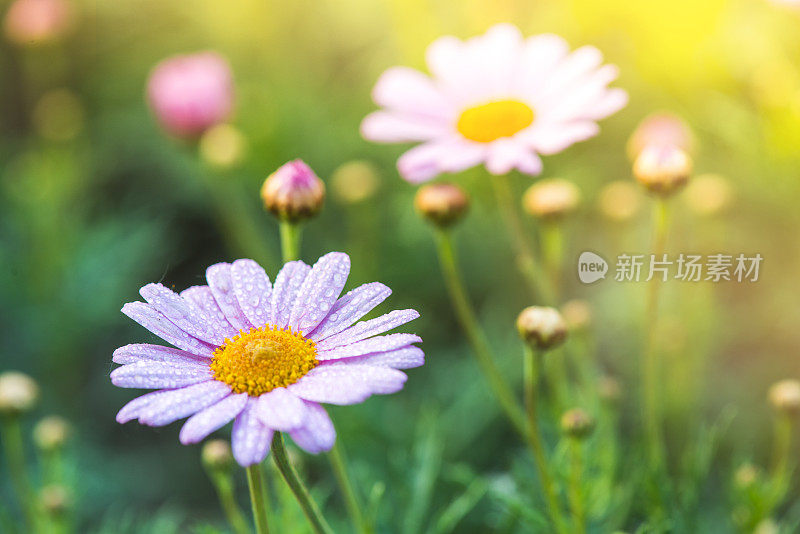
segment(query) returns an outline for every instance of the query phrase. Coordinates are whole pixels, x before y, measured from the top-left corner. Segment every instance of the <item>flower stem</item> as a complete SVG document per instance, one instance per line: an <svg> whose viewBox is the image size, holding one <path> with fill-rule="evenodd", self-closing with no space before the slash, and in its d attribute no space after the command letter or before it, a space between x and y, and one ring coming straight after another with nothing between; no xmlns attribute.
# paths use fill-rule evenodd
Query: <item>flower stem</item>
<svg viewBox="0 0 800 534"><path fill-rule="evenodd" d="M299 224L286 221L281 221L280 226L280 237L283 263L299 259L299 252L302 233L302 229Z"/></svg>
<svg viewBox="0 0 800 534"><path fill-rule="evenodd" d="M547 222L541 225L541 245L543 262L549 278L552 289L552 293L556 301L559 299L561 291L561 272L563 263L564 247L564 239L562 226L557 222Z"/></svg>
<svg viewBox="0 0 800 534"><path fill-rule="evenodd" d="M271 449L276 466L293 493L314 530L318 534L333 534L332 530L322 515L319 509L288 459L283 441L281 432L275 432L273 438Z"/></svg>
<svg viewBox="0 0 800 534"><path fill-rule="evenodd" d="M512 193L508 175L492 177L491 181L494 187L499 210L504 220L506 226L511 235L517 258L517 265L534 295L538 296L546 303L553 304L554 296L552 289L545 282L542 269L533 253L518 214L517 206Z"/></svg>
<svg viewBox="0 0 800 534"><path fill-rule="evenodd" d="M343 495L348 512L355 529L362 534L369 534L372 530L365 521L355 492L348 473L345 457L337 440L328 456L330 462L339 487ZM280 238L282 253L282 259L284 263L299 259L299 253L302 237L302 229L299 224L281 220L280 227Z"/></svg>
<svg viewBox="0 0 800 534"><path fill-rule="evenodd" d="M361 507L359 501L349 477L347 466L346 457L338 439L328 455L333 470L343 495L350 519L356 531L362 534L370 534L372 530L371 526L367 523L361 511Z"/></svg>
<svg viewBox="0 0 800 534"><path fill-rule="evenodd" d="M19 418L13 415L6 417L0 417L2 424L3 448L7 457L8 469L12 484L29 529L35 531L35 513L33 505L33 495L29 479L26 470L23 442Z"/></svg>
<svg viewBox="0 0 800 534"><path fill-rule="evenodd" d="M538 424L537 415L536 390L538 386L538 368L537 355L531 347L526 345L523 364L524 394L524 402L527 414L528 430L528 442L535 461L542 487L548 507L548 511L558 532L563 533L567 531L558 500L557 489L548 465Z"/></svg>
<svg viewBox="0 0 800 534"><path fill-rule="evenodd" d="M268 534L267 514L265 504L264 482L259 464L254 464L246 468L248 484L250 494L252 511L257 534Z"/></svg>
<svg viewBox="0 0 800 534"><path fill-rule="evenodd" d="M215 470L209 474L217 494L224 513L233 531L237 534L249 534L250 530L247 525L246 520L242 511L236 502L230 473Z"/></svg>
<svg viewBox="0 0 800 534"><path fill-rule="evenodd" d="M582 534L586 532L586 525L583 495L581 484L583 475L582 455L581 444L580 440L571 438L569 444L571 459L570 488L570 503L572 510L574 521L574 532L577 534Z"/></svg>
<svg viewBox="0 0 800 534"><path fill-rule="evenodd" d="M659 278L653 278L650 282L645 315L647 336L642 367L643 418L647 436L650 464L656 473L662 469L664 460L664 447L661 429L661 416L659 404L659 382L660 368L656 345L657 336L658 305L661 282ZM654 207L654 232L652 254L660 260L660 256L664 253L669 224L669 205L665 199L658 198Z"/></svg>
<svg viewBox="0 0 800 534"><path fill-rule="evenodd" d="M528 431L524 416L512 392L511 388L498 369L487 340L476 318L474 311L465 291L458 268L450 232L446 229L437 229L436 237L438 255L444 278L458 319L472 347L480 368L511 422L523 438L527 438Z"/></svg>
<svg viewBox="0 0 800 534"><path fill-rule="evenodd" d="M781 503L786 493L787 487L790 476L789 461L791 450L792 432L793 422L789 415L779 414L775 422L774 433L774 454L772 462L771 477L771 492L768 505L770 512Z"/></svg>

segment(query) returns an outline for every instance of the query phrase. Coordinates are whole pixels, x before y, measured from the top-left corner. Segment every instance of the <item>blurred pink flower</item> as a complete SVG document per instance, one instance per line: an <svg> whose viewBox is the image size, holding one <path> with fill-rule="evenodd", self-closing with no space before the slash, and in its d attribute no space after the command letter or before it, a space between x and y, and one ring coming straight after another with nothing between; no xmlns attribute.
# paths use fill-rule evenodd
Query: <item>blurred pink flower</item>
<svg viewBox="0 0 800 534"><path fill-rule="evenodd" d="M649 115L641 121L629 139L627 148L629 157L634 160L645 147L653 145L661 147L674 146L687 152L691 152L694 144L694 136L689 125L680 117L668 112L658 112Z"/></svg>
<svg viewBox="0 0 800 534"><path fill-rule="evenodd" d="M361 124L362 135L368 140L391 143L423 142L398 158L399 174L412 183L425 182L444 172L457 172L483 163L491 174L505 174L515 168L524 173L535 175L543 170L539 154L553 154L597 134L600 129L595 121L608 116L626 105L628 98L625 91L606 87L619 73L614 65L602 65L602 53L594 47L584 46L571 53L567 43L559 36L547 34L524 39L519 30L511 24L500 24L489 29L486 34L463 41L451 36L440 37L427 49L427 61L432 77L407 67L394 67L383 73L373 91L373 100L384 108L367 116Z"/></svg>
<svg viewBox="0 0 800 534"><path fill-rule="evenodd" d="M65 0L17 0L12 3L7 12L4 21L4 29L8 39L19 44L35 44L55 40L62 36L69 28L72 17L72 10L70 4Z"/></svg>
<svg viewBox="0 0 800 534"><path fill-rule="evenodd" d="M195 138L208 129L226 120L232 112L234 95L232 75L229 65L223 57L214 52L203 52L194 54L174 56L161 61L152 71L148 81L147 94L150 105L162 126L170 133L176 136L186 138Z"/></svg>

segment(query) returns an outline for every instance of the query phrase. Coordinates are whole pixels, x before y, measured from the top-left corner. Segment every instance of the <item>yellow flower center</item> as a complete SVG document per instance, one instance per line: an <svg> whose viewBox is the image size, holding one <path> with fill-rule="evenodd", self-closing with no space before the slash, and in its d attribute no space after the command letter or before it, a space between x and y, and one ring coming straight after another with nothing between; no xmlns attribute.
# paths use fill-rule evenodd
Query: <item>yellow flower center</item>
<svg viewBox="0 0 800 534"><path fill-rule="evenodd" d="M214 352L210 366L215 379L229 385L235 393L247 393L254 398L277 388L293 384L318 365L316 347L314 342L303 337L299 332L295 333L290 329L281 329L271 325L258 328L254 328L247 332L242 331L231 339L227 339Z"/></svg>
<svg viewBox="0 0 800 534"><path fill-rule="evenodd" d="M462 112L457 122L457 130L466 138L477 142L488 143L504 137L509 137L531 125L534 119L534 110L525 103L515 100L497 100L466 109Z"/></svg>

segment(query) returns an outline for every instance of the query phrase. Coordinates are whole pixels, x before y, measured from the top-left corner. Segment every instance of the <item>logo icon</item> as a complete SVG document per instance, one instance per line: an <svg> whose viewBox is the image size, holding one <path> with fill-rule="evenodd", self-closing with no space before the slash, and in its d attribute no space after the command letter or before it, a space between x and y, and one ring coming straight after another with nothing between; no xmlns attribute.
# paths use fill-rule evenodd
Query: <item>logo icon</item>
<svg viewBox="0 0 800 534"><path fill-rule="evenodd" d="M608 270L608 263L600 256L594 252L586 251L581 253L578 259L578 276L581 282L585 284L590 284L604 278Z"/></svg>

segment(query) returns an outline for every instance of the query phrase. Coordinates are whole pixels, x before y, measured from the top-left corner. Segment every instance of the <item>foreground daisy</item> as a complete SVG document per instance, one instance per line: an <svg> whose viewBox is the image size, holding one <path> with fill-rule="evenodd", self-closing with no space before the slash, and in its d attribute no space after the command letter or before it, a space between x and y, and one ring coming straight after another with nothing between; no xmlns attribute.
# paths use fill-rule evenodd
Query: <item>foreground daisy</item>
<svg viewBox="0 0 800 534"><path fill-rule="evenodd" d="M206 270L207 286L195 286L176 294L160 284L147 284L140 291L146 302L127 303L122 312L175 347L145 344L131 344L115 350L112 361L123 365L111 372L111 382L120 387L159 389L130 401L116 416L120 424L135 419L146 425L161 426L189 416L179 435L182 444L197 443L233 419L232 448L236 461L244 467L261 462L269 451L273 431L287 432L298 446L313 454L331 449L335 440L335 430L321 403L344 405L360 403L373 394L392 394L403 388L407 376L399 370L424 364L423 351L412 344L422 341L417 335L402 333L379 335L420 316L415 310L396 310L375 319L354 323L387 298L391 289L377 282L365 284L339 297L349 273L350 261L346 254L334 252L323 256L312 268L299 260L285 264L272 284L264 270L249 258L213 265Z"/></svg>
<svg viewBox="0 0 800 534"><path fill-rule="evenodd" d="M618 76L617 67L602 64L602 53L594 47L584 46L571 53L567 43L559 36L547 34L524 39L517 27L501 23L489 29L486 34L463 41L451 36L442 37L429 46L426 57L432 78L412 68L396 67L387 70L378 81L373 92L374 101L385 109L367 115L360 128L367 140L390 143L423 142L407 152L398 161L399 172L408 181L416 183L427 181L444 172L457 172L482 163L493 174L505 174L515 168L526 174L537 175L543 167L539 156L558 153L574 143L595 136L600 131L595 121L608 116L625 106L628 96L622 89L610 89L606 86Z"/></svg>

